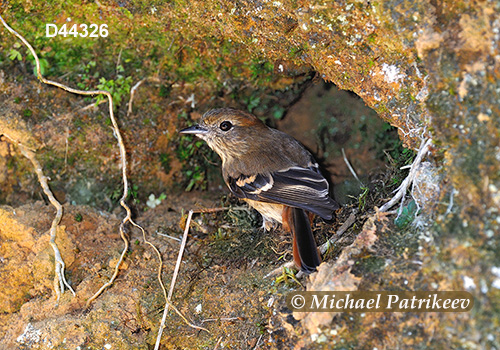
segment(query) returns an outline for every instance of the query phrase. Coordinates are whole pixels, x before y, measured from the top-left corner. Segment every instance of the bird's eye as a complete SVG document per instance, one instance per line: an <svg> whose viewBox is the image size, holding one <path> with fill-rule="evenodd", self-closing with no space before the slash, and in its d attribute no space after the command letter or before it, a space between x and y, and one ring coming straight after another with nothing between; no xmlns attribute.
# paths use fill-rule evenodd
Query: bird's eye
<svg viewBox="0 0 500 350"><path fill-rule="evenodd" d="M229 131L232 127L233 126L231 122L227 121L223 121L220 125L221 126L219 126L222 131Z"/></svg>

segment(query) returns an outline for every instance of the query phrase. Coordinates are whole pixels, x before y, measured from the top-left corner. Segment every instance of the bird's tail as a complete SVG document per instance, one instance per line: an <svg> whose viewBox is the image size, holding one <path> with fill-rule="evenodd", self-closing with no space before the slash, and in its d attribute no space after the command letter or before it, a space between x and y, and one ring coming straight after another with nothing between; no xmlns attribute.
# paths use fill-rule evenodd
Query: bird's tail
<svg viewBox="0 0 500 350"><path fill-rule="evenodd" d="M314 272L321 262L321 261L311 227L311 223L307 214L303 209L285 206L283 214L283 225L292 232L293 240L293 254L295 263L303 272L308 273Z"/></svg>

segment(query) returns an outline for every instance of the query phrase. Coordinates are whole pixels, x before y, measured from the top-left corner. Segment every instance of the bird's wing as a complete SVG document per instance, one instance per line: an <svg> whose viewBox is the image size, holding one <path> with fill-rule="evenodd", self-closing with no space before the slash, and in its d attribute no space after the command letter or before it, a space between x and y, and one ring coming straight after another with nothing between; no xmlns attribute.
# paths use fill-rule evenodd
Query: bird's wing
<svg viewBox="0 0 500 350"><path fill-rule="evenodd" d="M285 170L266 174L249 175L241 175L236 178L228 177L227 181L231 190L237 197L250 199L265 202L279 203L304 209L318 215L326 220L331 220L333 216L333 211L339 208L338 204L329 196L328 184L326 180L319 172L315 164L307 168L295 166Z"/></svg>

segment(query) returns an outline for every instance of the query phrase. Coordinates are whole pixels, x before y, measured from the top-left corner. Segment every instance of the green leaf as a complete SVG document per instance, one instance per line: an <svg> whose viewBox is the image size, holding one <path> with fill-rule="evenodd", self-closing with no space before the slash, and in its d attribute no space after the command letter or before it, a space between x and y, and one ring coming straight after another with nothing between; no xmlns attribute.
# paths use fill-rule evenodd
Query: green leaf
<svg viewBox="0 0 500 350"><path fill-rule="evenodd" d="M19 61L23 60L22 59L21 53L17 50L15 49L11 49L8 56L11 61L13 61L17 59Z"/></svg>
<svg viewBox="0 0 500 350"><path fill-rule="evenodd" d="M400 216L396 218L394 222L397 227L401 229L405 227L413 221L417 212L417 208L416 204L414 200L412 200L403 209Z"/></svg>

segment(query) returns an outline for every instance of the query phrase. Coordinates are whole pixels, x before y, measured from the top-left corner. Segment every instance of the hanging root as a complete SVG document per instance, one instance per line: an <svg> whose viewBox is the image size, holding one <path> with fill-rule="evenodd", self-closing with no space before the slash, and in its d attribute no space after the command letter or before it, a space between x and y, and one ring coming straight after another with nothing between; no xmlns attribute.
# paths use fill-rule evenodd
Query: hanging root
<svg viewBox="0 0 500 350"><path fill-rule="evenodd" d="M55 264L54 289L56 296L56 303L58 303L61 295L64 291L65 286L74 295L76 294L65 278L64 272L65 268L65 264L55 241L57 232L57 229L63 214L63 207L54 196L48 185L47 178L43 173L42 168L35 156L35 153L20 143L17 144L21 152L32 164L34 168L40 184L45 194L48 198L50 202L56 209L56 215L53 219L50 230L50 244L54 252Z"/></svg>
<svg viewBox="0 0 500 350"><path fill-rule="evenodd" d="M109 104L109 112L114 132L118 142L120 151L122 169L123 185L124 183L123 194L119 203L127 210L127 215L120 226L120 233L122 240L126 243L119 260L115 268L115 272L109 281L92 297L88 300L87 305L92 301L105 289L112 284L118 273L119 267L128 248L128 241L124 234L123 228L126 223L131 220L131 214L130 210L126 204L125 200L128 194L128 188L126 155L126 151L113 111L113 101L110 92L102 90L94 90L88 91L75 89L54 81L49 80L43 77L41 72L39 59L34 49L26 39L10 27L0 15L0 19L5 27L14 35L20 39L28 48L35 59L37 76L39 80L46 84L55 86L72 93L83 95L95 95L102 94L107 96ZM56 222L53 232L51 232L51 245L55 235L56 228L62 216L62 206L59 210L60 204L54 204L58 210L54 223ZM41 184L48 189L46 178L42 175L38 175L38 171L42 170L38 163L35 167ZM65 266L61 258L59 263L56 256L56 276L61 269ZM57 287L56 291L57 299L59 297L61 290ZM64 282L64 276L62 279L61 286ZM56 244L54 242L53 249ZM30 160L34 159L33 156Z"/></svg>
<svg viewBox="0 0 500 350"><path fill-rule="evenodd" d="M379 212L386 212L396 204L400 199L401 201L400 206L397 212L399 217L401 213L403 208L404 198L407 191L409 187L413 182L420 164L421 164L423 158L428 152L433 139L429 139L425 140L422 140L419 150L413 162L410 167L410 170L408 175L397 189L395 190L396 194L386 203L379 209ZM396 213L395 211L390 213Z"/></svg>

